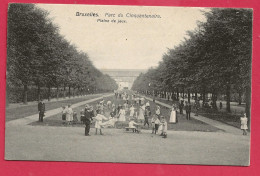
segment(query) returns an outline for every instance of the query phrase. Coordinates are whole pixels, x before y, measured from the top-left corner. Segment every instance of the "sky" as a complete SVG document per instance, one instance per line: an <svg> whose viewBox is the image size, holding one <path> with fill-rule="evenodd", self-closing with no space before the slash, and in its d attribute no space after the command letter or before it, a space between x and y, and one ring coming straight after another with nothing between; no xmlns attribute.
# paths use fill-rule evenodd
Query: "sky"
<svg viewBox="0 0 260 176"><path fill-rule="evenodd" d="M151 67L156 67L162 58L163 54L167 53L168 48L173 48L179 44L186 37L186 31L195 29L197 25L197 21L205 21L205 18L201 10L207 10L202 8L180 7L128 6L73 5L38 4L39 7L50 12L49 16L55 24L59 26L60 32L69 41L73 44L80 50L86 52L93 63L98 69L147 69ZM126 17L126 13L133 14L159 15L161 18L140 18ZM77 12L82 13L97 13L99 17L87 16L76 16ZM118 20L124 20L126 23L117 23ZM105 19L110 22L99 22ZM124 17L117 17L120 13ZM116 23L111 22L111 20L116 20Z"/></svg>

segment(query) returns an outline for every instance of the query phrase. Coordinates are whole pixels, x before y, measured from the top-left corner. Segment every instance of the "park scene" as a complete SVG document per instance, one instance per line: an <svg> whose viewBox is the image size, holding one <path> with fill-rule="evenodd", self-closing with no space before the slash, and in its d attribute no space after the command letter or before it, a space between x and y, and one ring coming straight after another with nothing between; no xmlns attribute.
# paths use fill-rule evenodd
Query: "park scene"
<svg viewBox="0 0 260 176"><path fill-rule="evenodd" d="M227 165L246 166L250 165L251 83L252 35L252 9L218 8L198 8L115 6L38 4L22 4L14 3L9 5L8 15L6 92L5 141L5 160L57 161L94 162L174 164L217 165Z"/></svg>

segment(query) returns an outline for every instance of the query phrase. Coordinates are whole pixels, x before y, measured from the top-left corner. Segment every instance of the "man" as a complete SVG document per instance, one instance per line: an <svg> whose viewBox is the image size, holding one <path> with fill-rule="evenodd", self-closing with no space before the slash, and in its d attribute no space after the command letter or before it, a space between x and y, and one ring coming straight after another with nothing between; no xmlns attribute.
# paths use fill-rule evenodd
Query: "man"
<svg viewBox="0 0 260 176"><path fill-rule="evenodd" d="M94 115L93 107L88 105L89 104L86 104L85 111L85 120L84 118L85 124L85 136L90 136L89 132L90 130L90 126L93 119Z"/></svg>
<svg viewBox="0 0 260 176"><path fill-rule="evenodd" d="M39 103L38 104L39 119L39 122L43 122L43 119L45 111L45 104L42 99L41 99Z"/></svg>
<svg viewBox="0 0 260 176"><path fill-rule="evenodd" d="M186 102L185 111L186 109L186 119L189 120L190 120L191 106L189 102Z"/></svg>
<svg viewBox="0 0 260 176"><path fill-rule="evenodd" d="M144 118L145 117L144 123L144 127L147 123L149 129L149 124L148 120L149 116L149 110L147 105L145 108Z"/></svg>
<svg viewBox="0 0 260 176"><path fill-rule="evenodd" d="M179 106L180 114L183 114L183 110L184 106L183 100L181 100L181 102Z"/></svg>

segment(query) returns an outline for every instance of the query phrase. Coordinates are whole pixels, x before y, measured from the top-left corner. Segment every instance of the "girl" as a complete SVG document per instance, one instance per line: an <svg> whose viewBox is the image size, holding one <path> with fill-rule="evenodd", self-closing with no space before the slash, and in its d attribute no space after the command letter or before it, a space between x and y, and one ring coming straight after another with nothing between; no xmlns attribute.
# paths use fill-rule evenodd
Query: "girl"
<svg viewBox="0 0 260 176"><path fill-rule="evenodd" d="M177 116L176 112L176 108L174 104L172 107L172 110L171 111L169 123L177 123L177 117L175 116Z"/></svg>
<svg viewBox="0 0 260 176"><path fill-rule="evenodd" d="M161 119L162 119L161 122L162 130L162 134L163 138L167 138L167 123L165 119L166 118L162 116Z"/></svg>
<svg viewBox="0 0 260 176"><path fill-rule="evenodd" d="M244 116L240 118L241 124L241 130L243 131L243 135L247 135L247 128L248 130L247 124L248 118L247 120L246 113L244 113Z"/></svg>
<svg viewBox="0 0 260 176"><path fill-rule="evenodd" d="M101 128L102 122L102 120L107 120L107 118L103 115L101 114L100 110L97 110L97 114L96 117L93 118L96 120L95 124L96 134L95 132L96 136L99 129L100 131L100 135L103 135Z"/></svg>
<svg viewBox="0 0 260 176"><path fill-rule="evenodd" d="M160 117L160 106L157 105L155 113L157 116L159 120Z"/></svg>

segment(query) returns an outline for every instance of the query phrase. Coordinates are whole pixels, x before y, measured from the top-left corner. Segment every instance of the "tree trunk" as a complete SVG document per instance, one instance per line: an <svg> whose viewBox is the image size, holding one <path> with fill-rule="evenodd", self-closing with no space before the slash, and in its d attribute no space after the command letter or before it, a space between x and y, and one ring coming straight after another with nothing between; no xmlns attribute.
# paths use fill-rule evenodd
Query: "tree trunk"
<svg viewBox="0 0 260 176"><path fill-rule="evenodd" d="M51 86L48 86L48 101L50 101L51 97Z"/></svg>
<svg viewBox="0 0 260 176"><path fill-rule="evenodd" d="M57 90L56 93L56 98L59 99L59 87L57 85L56 90Z"/></svg>
<svg viewBox="0 0 260 176"><path fill-rule="evenodd" d="M229 82L226 88L226 110L229 114L231 112L230 105L230 85Z"/></svg>
<svg viewBox="0 0 260 176"><path fill-rule="evenodd" d="M176 98L178 102L179 100L179 89L177 87L177 97Z"/></svg>
<svg viewBox="0 0 260 176"><path fill-rule="evenodd" d="M185 90L183 85L182 93L182 97L184 100L185 96L184 98L185 91L184 93Z"/></svg>
<svg viewBox="0 0 260 176"><path fill-rule="evenodd" d="M239 96L238 102L240 106L242 103L242 92L240 90L239 93L238 92Z"/></svg>
<svg viewBox="0 0 260 176"><path fill-rule="evenodd" d="M28 89L27 84L24 85L23 94L23 103L26 104L27 104L27 97Z"/></svg>
<svg viewBox="0 0 260 176"><path fill-rule="evenodd" d="M41 89L40 84L38 84L37 91L38 102L39 101L40 101L42 97L40 95Z"/></svg>
<svg viewBox="0 0 260 176"><path fill-rule="evenodd" d="M245 112L248 119L248 128L250 131L251 123L251 86L247 86L246 89L246 103Z"/></svg>
<svg viewBox="0 0 260 176"><path fill-rule="evenodd" d="M71 96L71 87L69 85L69 99Z"/></svg>
<svg viewBox="0 0 260 176"><path fill-rule="evenodd" d="M206 99L205 93L206 94L205 88L203 88L203 92L202 95L203 101L202 105L204 108Z"/></svg>
<svg viewBox="0 0 260 176"><path fill-rule="evenodd" d="M188 101L190 104L190 90L188 88Z"/></svg>

